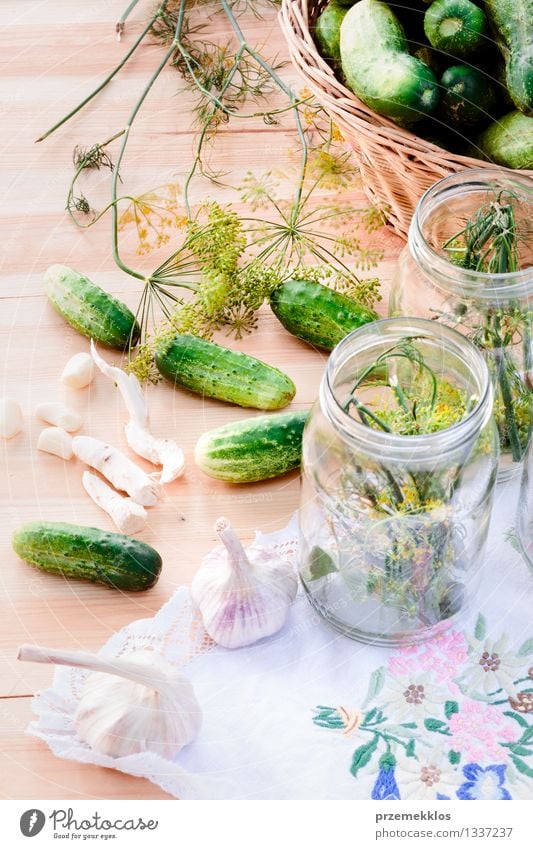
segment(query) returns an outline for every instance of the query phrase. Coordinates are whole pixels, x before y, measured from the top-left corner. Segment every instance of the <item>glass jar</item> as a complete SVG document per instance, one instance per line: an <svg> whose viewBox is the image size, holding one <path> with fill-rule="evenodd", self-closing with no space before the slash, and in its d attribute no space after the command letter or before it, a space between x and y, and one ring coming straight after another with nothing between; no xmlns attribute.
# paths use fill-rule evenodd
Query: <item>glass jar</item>
<svg viewBox="0 0 533 849"><path fill-rule="evenodd" d="M524 464L518 508L517 523L517 529L521 550L529 566L533 571L533 438L530 442L528 453Z"/></svg>
<svg viewBox="0 0 533 849"><path fill-rule="evenodd" d="M483 558L498 460L498 434L492 414L493 390L486 362L476 347L458 332L425 319L395 319L378 320L349 334L330 355L317 400L304 431L300 537L301 544L300 575L310 602L338 631L364 642L387 646L426 639L455 620L475 590ZM410 408L422 411L425 384L432 382L431 371L439 386L431 415L444 420L459 398L468 400L463 417L443 430L402 436L371 424L389 413L381 412L399 392Z"/></svg>
<svg viewBox="0 0 533 849"><path fill-rule="evenodd" d="M390 316L411 315L438 320L466 334L485 354L495 385L495 414L501 442L500 479L509 478L519 470L528 445L532 411L533 349L531 325L533 305L533 180L496 169L470 169L440 180L423 195L413 217L406 246L399 259L393 281L389 311Z"/></svg>

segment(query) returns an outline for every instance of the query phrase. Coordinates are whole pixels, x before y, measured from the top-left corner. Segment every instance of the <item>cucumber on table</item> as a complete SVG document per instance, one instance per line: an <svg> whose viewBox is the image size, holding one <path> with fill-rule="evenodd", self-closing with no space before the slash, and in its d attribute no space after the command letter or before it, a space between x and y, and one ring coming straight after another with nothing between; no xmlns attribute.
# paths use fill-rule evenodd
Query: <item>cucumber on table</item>
<svg viewBox="0 0 533 849"><path fill-rule="evenodd" d="M485 158L498 165L514 169L533 169L533 116L528 116L519 111L514 111L504 116L492 124L480 134L477 140L478 156L480 149Z"/></svg>
<svg viewBox="0 0 533 849"><path fill-rule="evenodd" d="M240 406L268 410L279 409L289 404L297 391L291 379L280 370L246 354L226 348L215 343L187 334L177 334L159 346L156 351L155 362L160 373L171 382L198 394L232 403Z"/></svg>
<svg viewBox="0 0 533 849"><path fill-rule="evenodd" d="M379 0L361 0L350 9L342 22L340 44L342 68L349 86L362 101L380 114L400 123L412 123L433 112L438 104L439 94L437 79L429 67L408 52L408 43L403 29L398 19L387 5Z"/></svg>
<svg viewBox="0 0 533 849"><path fill-rule="evenodd" d="M122 350L136 345L140 337L140 327L133 314L128 307L94 284L86 277L63 265L57 264L49 267L44 276L44 288L50 303L66 320L69 324L82 334L106 346Z"/></svg>
<svg viewBox="0 0 533 849"><path fill-rule="evenodd" d="M318 17L315 24L315 39L319 48L320 52L323 57L336 63L340 63L340 30L341 24L349 8L336 0L330 0Z"/></svg>
<svg viewBox="0 0 533 849"><path fill-rule="evenodd" d="M56 522L30 522L18 528L14 533L12 540L13 549L21 559L45 572L53 573L103 584L125 591L141 591L151 588L158 580L163 562L157 551L147 544L119 533L105 531L95 528Z"/></svg>
<svg viewBox="0 0 533 849"><path fill-rule="evenodd" d="M195 460L200 469L211 477L232 483L246 483L269 479L286 473L299 467L301 460L303 429L310 413L306 410L251 418L225 425L202 435L198 441L195 450Z"/></svg>
<svg viewBox="0 0 533 849"><path fill-rule="evenodd" d="M330 351L352 330L377 319L377 314L344 295L316 282L303 280L288 280L275 289L270 298L271 309L282 324L290 333L318 348Z"/></svg>
<svg viewBox="0 0 533 849"><path fill-rule="evenodd" d="M519 110L525 113L533 113L533 0L486 0L485 6L487 15L506 63L506 83L508 91L514 103Z"/></svg>
<svg viewBox="0 0 533 849"><path fill-rule="evenodd" d="M488 43L488 32L486 15L481 8L469 0L435 0L426 11L424 21L424 30L430 44L434 47L454 57L461 58L472 54Z"/></svg>

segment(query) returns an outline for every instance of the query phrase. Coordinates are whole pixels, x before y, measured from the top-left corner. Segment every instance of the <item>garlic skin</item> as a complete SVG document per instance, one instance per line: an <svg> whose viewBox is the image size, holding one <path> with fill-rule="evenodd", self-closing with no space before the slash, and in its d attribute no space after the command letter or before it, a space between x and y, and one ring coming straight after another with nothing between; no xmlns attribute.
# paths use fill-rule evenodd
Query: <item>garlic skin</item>
<svg viewBox="0 0 533 849"><path fill-rule="evenodd" d="M183 473L185 463L183 450L172 440L154 437L149 428L149 417L148 408L142 388L136 376L132 374L128 374L118 367L109 365L98 352L93 340L91 340L91 354L95 364L104 375L115 382L121 394L130 417L128 422L125 426L125 433L128 446L137 454L155 465L163 466L158 483L163 485L171 482Z"/></svg>
<svg viewBox="0 0 533 849"><path fill-rule="evenodd" d="M50 427L43 430L38 437L37 445L37 449L43 452L52 454L66 460L70 460L73 456L72 440L72 436L60 427Z"/></svg>
<svg viewBox="0 0 533 849"><path fill-rule="evenodd" d="M215 530L224 545L208 553L193 580L191 588L191 597L200 611L205 629L211 638L220 645L227 648L237 648L251 644L278 631L286 620L290 606L297 594L297 577L290 563L282 559L276 551L267 549L254 543L245 550L226 518L220 518L215 525Z"/></svg>
<svg viewBox="0 0 533 849"><path fill-rule="evenodd" d="M85 388L92 382L94 375L94 366L92 358L87 352L80 352L72 357L67 363L62 373L61 377L62 383L70 388L77 389Z"/></svg>
<svg viewBox="0 0 533 849"><path fill-rule="evenodd" d="M153 481L144 471L126 456L112 446L100 440L86 436L75 436L72 441L73 451L76 457L101 473L117 490L124 491L136 502L145 507L154 506L160 493L160 488L157 482Z"/></svg>
<svg viewBox="0 0 533 849"><path fill-rule="evenodd" d="M119 658L108 659L82 652L65 652L34 646L21 646L17 659L87 668L92 671L85 681L75 718L76 729L79 737L95 751L115 759L149 751L169 759L175 757L181 749L196 737L201 727L202 714L192 686L188 679L152 651L147 650L137 651Z"/></svg>
<svg viewBox="0 0 533 849"><path fill-rule="evenodd" d="M79 415L61 402L45 402L38 405L35 411L37 416L49 424L58 427L62 428L66 431L73 432L81 428L83 421Z"/></svg>
<svg viewBox="0 0 533 849"><path fill-rule="evenodd" d="M0 398L0 437L6 439L10 439L20 432L22 428L22 412L19 404L14 398Z"/></svg>

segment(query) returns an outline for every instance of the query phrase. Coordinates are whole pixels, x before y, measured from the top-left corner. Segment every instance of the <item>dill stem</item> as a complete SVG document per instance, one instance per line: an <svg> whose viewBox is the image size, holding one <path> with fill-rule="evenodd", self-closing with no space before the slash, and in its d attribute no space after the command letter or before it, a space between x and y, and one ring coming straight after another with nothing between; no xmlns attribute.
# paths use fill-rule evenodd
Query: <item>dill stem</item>
<svg viewBox="0 0 533 849"><path fill-rule="evenodd" d="M133 10L136 6L140 0L131 0L128 6L116 23L117 40L120 41L125 26L125 22Z"/></svg>
<svg viewBox="0 0 533 849"><path fill-rule="evenodd" d="M169 0L165 0L161 4L130 49L119 63L101 83L92 92L64 117L38 138L36 139L36 143L46 139L71 118L85 107L117 74L127 62L138 47L157 19L163 12Z"/></svg>

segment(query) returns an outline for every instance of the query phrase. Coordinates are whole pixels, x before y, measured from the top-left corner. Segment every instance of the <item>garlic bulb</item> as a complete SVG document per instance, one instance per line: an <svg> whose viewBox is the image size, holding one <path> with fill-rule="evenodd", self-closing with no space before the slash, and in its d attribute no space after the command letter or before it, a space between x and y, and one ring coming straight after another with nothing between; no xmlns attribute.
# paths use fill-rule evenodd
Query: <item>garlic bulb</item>
<svg viewBox="0 0 533 849"><path fill-rule="evenodd" d="M78 736L94 750L110 757L117 758L146 751L153 752L170 759L195 738L200 729L202 714L189 680L153 652L146 650L134 652L122 658L107 659L85 652L62 652L35 646L22 646L18 652L18 660L24 660L73 666L93 670L85 682L75 717L75 724Z"/></svg>
<svg viewBox="0 0 533 849"><path fill-rule="evenodd" d="M219 644L227 648L242 647L277 632L285 622L289 608L297 593L297 578L290 564L281 558L279 554L254 543L245 550L226 518L219 518L214 527L224 546L213 550L205 558L192 583L191 596L200 611L206 632Z"/></svg>

